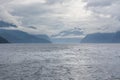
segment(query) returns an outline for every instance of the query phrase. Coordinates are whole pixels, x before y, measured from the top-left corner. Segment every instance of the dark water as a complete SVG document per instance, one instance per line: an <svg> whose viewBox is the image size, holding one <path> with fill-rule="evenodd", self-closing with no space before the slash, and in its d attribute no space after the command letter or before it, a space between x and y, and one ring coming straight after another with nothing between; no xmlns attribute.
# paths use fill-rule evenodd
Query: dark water
<svg viewBox="0 0 120 80"><path fill-rule="evenodd" d="M43 45L37 44L4 44L6 45L1 44L0 47L0 80L120 80L120 44L89 44L69 45L47 44Z"/></svg>

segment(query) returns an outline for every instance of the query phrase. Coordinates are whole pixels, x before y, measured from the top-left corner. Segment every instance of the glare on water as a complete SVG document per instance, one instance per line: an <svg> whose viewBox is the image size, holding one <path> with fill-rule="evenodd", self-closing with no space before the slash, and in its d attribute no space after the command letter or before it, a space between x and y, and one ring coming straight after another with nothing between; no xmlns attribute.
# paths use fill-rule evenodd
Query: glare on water
<svg viewBox="0 0 120 80"><path fill-rule="evenodd" d="M43 45L39 44L7 44L5 45L1 44L0 47L0 80L120 80L120 45L118 44L87 44L71 45L47 44Z"/></svg>

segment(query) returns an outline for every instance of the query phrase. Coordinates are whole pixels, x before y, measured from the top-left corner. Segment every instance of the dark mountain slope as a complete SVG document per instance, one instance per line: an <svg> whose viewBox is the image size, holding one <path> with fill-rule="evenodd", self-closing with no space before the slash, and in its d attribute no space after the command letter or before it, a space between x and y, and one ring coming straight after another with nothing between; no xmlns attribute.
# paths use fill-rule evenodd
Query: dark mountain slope
<svg viewBox="0 0 120 80"><path fill-rule="evenodd" d="M4 38L10 42L13 43L52 43L48 40L43 38L39 38L35 36L22 31L16 30L12 30L0 29L0 36Z"/></svg>
<svg viewBox="0 0 120 80"><path fill-rule="evenodd" d="M2 37L0 37L0 43L9 43L7 40Z"/></svg>

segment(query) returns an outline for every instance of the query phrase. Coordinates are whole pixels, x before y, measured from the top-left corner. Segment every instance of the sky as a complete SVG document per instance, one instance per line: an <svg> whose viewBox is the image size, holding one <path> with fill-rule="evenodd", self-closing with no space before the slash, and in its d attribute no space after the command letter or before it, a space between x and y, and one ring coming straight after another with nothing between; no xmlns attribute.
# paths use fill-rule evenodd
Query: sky
<svg viewBox="0 0 120 80"><path fill-rule="evenodd" d="M18 0L0 0L0 20L10 23L16 24L18 27L18 29L26 31L32 33L42 34L46 34L50 36L52 36L56 35L60 37L81 37L84 35L92 33L101 32L115 32L120 30L120 0L22 0L24 1ZM64 35L62 34L68 34L66 35L62 36Z"/></svg>

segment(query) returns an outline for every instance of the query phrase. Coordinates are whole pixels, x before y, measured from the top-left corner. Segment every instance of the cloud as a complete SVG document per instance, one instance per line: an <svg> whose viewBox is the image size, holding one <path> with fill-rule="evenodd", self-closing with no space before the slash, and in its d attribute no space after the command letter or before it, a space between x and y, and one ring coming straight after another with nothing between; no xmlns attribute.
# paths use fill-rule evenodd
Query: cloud
<svg viewBox="0 0 120 80"><path fill-rule="evenodd" d="M83 37L84 33L80 28L73 28L75 29L71 29L63 31L62 31L59 33L55 35L52 35L53 38L64 37L64 38L67 37L78 37L79 36L80 38L81 34Z"/></svg>
<svg viewBox="0 0 120 80"><path fill-rule="evenodd" d="M23 0L25 1L17 0L13 0L9 2L12 4L20 6L18 5L31 5L37 3L46 3L46 0Z"/></svg>
<svg viewBox="0 0 120 80"><path fill-rule="evenodd" d="M119 11L120 5L119 6L120 2L119 0L82 0L85 1L87 3L86 8L88 10L92 11L93 13L93 15L96 19L94 24L97 26L97 24L100 23L98 26L99 26L99 29L98 30L98 31L101 30L105 32L110 32L115 31L113 32L120 30L120 9ZM98 27L96 27L97 29Z"/></svg>
<svg viewBox="0 0 120 80"><path fill-rule="evenodd" d="M90 0L89 1L85 0L87 1L87 8L92 11L96 13L102 14L105 15L110 15L112 17L116 17L114 16L119 17L120 17L120 10L119 12L120 4L119 6L120 2L119 0L94 0L90 1ZM90 6L90 4L91 4L91 5ZM104 5L103 6L103 4L104 4ZM109 5L108 6L108 4L109 4Z"/></svg>
<svg viewBox="0 0 120 80"><path fill-rule="evenodd" d="M87 6L88 6L92 7L90 6L95 7L102 6L100 7L104 6L108 6L111 5L118 0L84 0L82 1L87 2Z"/></svg>
<svg viewBox="0 0 120 80"><path fill-rule="evenodd" d="M19 0L0 0L0 5L1 3L0 10L0 20L6 21L11 23L18 24L24 26L32 26L36 27L36 32L43 33L50 35L58 34L60 32L69 30L74 28L75 27L81 28L84 32L86 34L97 32L110 32L120 30L120 9L119 11L120 5L119 7L120 1L118 0L27 0L23 1Z"/></svg>
<svg viewBox="0 0 120 80"><path fill-rule="evenodd" d="M11 12L13 11L12 7L11 9L9 3L14 0L0 0L0 20L3 21L17 25L20 25L21 24L20 17L15 15L12 15Z"/></svg>
<svg viewBox="0 0 120 80"><path fill-rule="evenodd" d="M57 29L61 30L59 31L71 28L76 27L76 22L80 21L84 21L85 19L86 17L86 19L90 16L90 12L85 10L84 7L85 4L80 0L75 1L71 0L57 0L59 1L53 0L47 0L46 3L36 3L27 5L17 6L13 9L16 10L12 13L15 15L17 15L23 17L22 22L25 26L26 25L38 26L38 29L42 27L43 26L47 26L49 30L51 29L52 34L54 29L54 32L58 30ZM80 4L82 5L79 5Z"/></svg>
<svg viewBox="0 0 120 80"><path fill-rule="evenodd" d="M62 3L67 0L48 0L46 1L49 5L50 4Z"/></svg>

